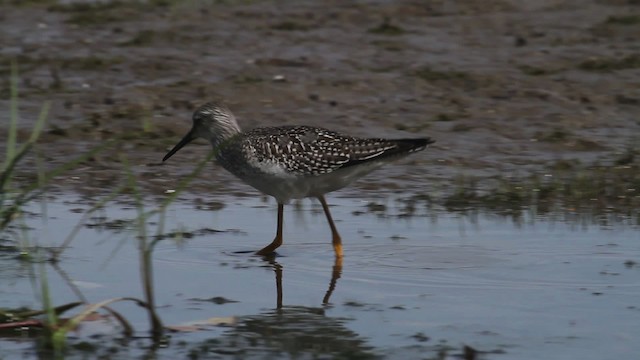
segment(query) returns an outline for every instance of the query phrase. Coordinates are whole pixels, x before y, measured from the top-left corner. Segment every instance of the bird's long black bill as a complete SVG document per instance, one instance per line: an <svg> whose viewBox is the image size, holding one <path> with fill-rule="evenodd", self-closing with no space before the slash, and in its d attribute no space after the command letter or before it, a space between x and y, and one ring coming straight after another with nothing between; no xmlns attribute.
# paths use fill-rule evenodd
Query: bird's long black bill
<svg viewBox="0 0 640 360"><path fill-rule="evenodd" d="M185 135L180 141L180 142L171 149L164 157L162 161L164 162L168 159L183 147L195 139L195 136L193 135L193 131L191 131Z"/></svg>

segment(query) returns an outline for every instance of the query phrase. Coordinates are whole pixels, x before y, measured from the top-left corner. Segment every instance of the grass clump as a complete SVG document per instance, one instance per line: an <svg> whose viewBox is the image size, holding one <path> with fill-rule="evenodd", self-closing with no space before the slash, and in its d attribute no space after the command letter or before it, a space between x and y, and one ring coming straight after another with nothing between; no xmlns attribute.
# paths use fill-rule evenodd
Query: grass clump
<svg viewBox="0 0 640 360"><path fill-rule="evenodd" d="M285 21L274 24L269 27L274 30L285 31L306 31L310 29L308 25L297 22L291 21Z"/></svg>
<svg viewBox="0 0 640 360"><path fill-rule="evenodd" d="M82 13L73 14L65 21L66 23L80 26L84 26L99 25L118 21L122 19L122 18L114 14L107 12L80 12Z"/></svg>
<svg viewBox="0 0 640 360"><path fill-rule="evenodd" d="M405 47L405 45L401 43L396 41L384 40L375 40L370 42L372 45L377 46L387 51L390 51L395 52L402 51Z"/></svg>
<svg viewBox="0 0 640 360"><path fill-rule="evenodd" d="M148 11L158 7L169 7L181 3L176 0L153 0L149 1L84 1L62 2L54 4L48 7L48 10L54 12L68 13L69 15L65 22L69 24L80 26L102 25L108 23L120 21L136 17L140 11Z"/></svg>
<svg viewBox="0 0 640 360"><path fill-rule="evenodd" d="M458 71L446 71L436 70L428 66L424 66L414 72L414 75L419 78L428 81L454 80L470 80L470 77L467 73Z"/></svg>
<svg viewBox="0 0 640 360"><path fill-rule="evenodd" d="M72 58L61 60L60 65L61 69L70 69L74 70L85 71L106 70L110 68L111 66L122 63L123 59L119 57L111 57L91 56L86 57Z"/></svg>
<svg viewBox="0 0 640 360"><path fill-rule="evenodd" d="M6 0L2 3L5 4L9 4L15 6L19 6L24 7L38 5L48 5L52 4L56 2L55 0Z"/></svg>
<svg viewBox="0 0 640 360"><path fill-rule="evenodd" d="M466 177L457 178L449 195L445 196L443 204L446 210L460 212L484 210L502 215L521 216L526 209L535 209L538 215L543 215L566 211L597 215L614 213L640 219L640 178L636 177L640 170L640 163L625 158L625 165L597 166L583 167L577 163L552 165L549 173L542 176L537 174L521 179L499 179L490 186L479 186L478 179Z"/></svg>
<svg viewBox="0 0 640 360"><path fill-rule="evenodd" d="M44 350L53 352L54 358L62 358L68 349L68 334L95 312L107 312L121 324L125 337L131 337L134 333L132 327L124 317L110 308L111 304L121 302L132 302L146 309L148 313L152 337L156 345L163 340L164 328L155 310L155 301L153 293L153 281L152 254L155 244L164 237L149 237L147 229L149 217L159 215L158 235L162 233L165 210L211 160L213 153L197 166L193 173L181 182L174 193L170 196L157 208L149 211L145 210L141 193L136 184L136 180L125 158L123 162L126 166L126 183L85 213L85 217L71 232L69 236L60 246L55 248L29 247L27 266L40 266L30 271L33 277L32 282L42 304L42 310L33 311L25 310L18 314L0 309L0 322L5 330L27 327L35 327L43 329L41 341ZM48 266L55 267L61 260L61 255L92 213L116 197L124 194L132 194L138 211L134 225L138 231L139 252L144 298L120 297L89 303L80 295L81 301L55 307L46 271ZM22 208L44 192L51 180L65 172L72 169L101 151L117 142L118 138L107 142L48 172L39 171L33 183L19 184L15 181L18 165L24 161L34 147L46 123L49 105L45 103L38 118L35 122L28 139L21 144L18 138L18 68L15 60L11 66L10 91L10 111L6 152L1 166L0 181L0 232L9 229L13 231L14 226L9 226L17 221L21 221ZM82 304L86 306L68 319L60 319L60 314ZM80 347L91 351L91 347L81 343ZM149 130L147 125L143 123L143 130ZM23 223L23 231L27 231L27 227ZM6 251L4 244L0 251ZM36 163L42 160L36 159Z"/></svg>
<svg viewBox="0 0 640 360"><path fill-rule="evenodd" d="M20 191L17 196L13 197L10 195L13 189L13 179L17 165L24 159L26 154L31 150L41 133L48 114L50 103L45 103L28 139L25 143L20 146L17 145L18 103L18 81L17 64L12 62L11 70L10 89L11 96L10 103L10 116L5 158L2 167L2 172L0 175L0 232L16 218L22 206L34 196L31 194L34 190L28 189Z"/></svg>
<svg viewBox="0 0 640 360"><path fill-rule="evenodd" d="M399 122L399 123L394 124L394 128L397 130L410 132L414 133L418 133L430 127L431 123L427 120L422 120L418 122L410 125L406 123Z"/></svg>
<svg viewBox="0 0 640 360"><path fill-rule="evenodd" d="M464 124L460 123L461 124L456 124L451 127L451 131L454 132L467 132L472 130L473 128L474 127L468 124Z"/></svg>
<svg viewBox="0 0 640 360"><path fill-rule="evenodd" d="M457 117L460 117L458 115L445 113L440 113L436 115L434 119L435 121L444 122L454 121Z"/></svg>
<svg viewBox="0 0 640 360"><path fill-rule="evenodd" d="M567 131L560 128L556 128L551 131L545 133L541 132L537 132L535 135L536 138L541 141L551 143L561 143L567 141L570 137L571 134Z"/></svg>
<svg viewBox="0 0 640 360"><path fill-rule="evenodd" d="M528 65L520 65L518 67L521 72L527 75L534 76L540 76L553 74L559 72L556 70L552 70L534 66Z"/></svg>
<svg viewBox="0 0 640 360"><path fill-rule="evenodd" d="M615 159L614 164L620 166L625 166L633 164L635 160L638 153L639 152L632 148L629 148L617 158Z"/></svg>
<svg viewBox="0 0 640 360"><path fill-rule="evenodd" d="M610 16L606 19L605 23L607 24L626 25L633 25L640 24L640 15L624 15L622 16Z"/></svg>
<svg viewBox="0 0 640 360"><path fill-rule="evenodd" d="M596 72L607 72L620 70L640 68L640 55L634 54L619 58L595 58L584 61L577 65L580 70Z"/></svg>
<svg viewBox="0 0 640 360"><path fill-rule="evenodd" d="M127 41L118 44L125 47L130 46L143 46L150 45L156 39L158 34L152 30L143 30L138 32L134 37Z"/></svg>
<svg viewBox="0 0 640 360"><path fill-rule="evenodd" d="M102 12L124 7L125 3L121 1L93 1L89 2L79 1L70 2L56 3L55 5L51 5L47 10L54 12L75 13L98 12Z"/></svg>
<svg viewBox="0 0 640 360"><path fill-rule="evenodd" d="M493 85L499 79L483 74L454 70L442 70L436 69L428 65L423 65L407 75L413 76L431 83L436 83L439 85L449 85L463 88L469 91L474 91L478 89Z"/></svg>
<svg viewBox="0 0 640 360"><path fill-rule="evenodd" d="M369 33L381 35L386 35L395 36L405 34L405 30L398 26L391 24L390 19L386 17L383 22L379 25L375 27L368 30Z"/></svg>
<svg viewBox="0 0 640 360"><path fill-rule="evenodd" d="M11 95L10 102L10 111L8 133L5 158L1 166L0 181L0 232L6 229L9 225L20 217L22 207L42 194L52 179L74 168L79 164L89 159L99 152L115 143L117 139L110 140L95 148L47 172L38 171L36 179L33 183L22 184L18 187L14 186L14 179L18 165L22 162L34 147L42 132L47 119L50 106L50 102L45 102L27 140L22 144L18 146L18 124L19 120L18 109L18 76L17 65L14 60L11 67L10 90Z"/></svg>

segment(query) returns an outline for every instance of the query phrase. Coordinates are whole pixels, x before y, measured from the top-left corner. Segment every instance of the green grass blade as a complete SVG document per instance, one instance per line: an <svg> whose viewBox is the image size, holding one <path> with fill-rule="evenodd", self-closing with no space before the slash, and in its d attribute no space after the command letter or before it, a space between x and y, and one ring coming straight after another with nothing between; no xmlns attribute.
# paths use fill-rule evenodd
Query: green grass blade
<svg viewBox="0 0 640 360"><path fill-rule="evenodd" d="M49 110L51 106L51 101L46 101L43 105L37 120L32 130L31 135L28 142L35 143L41 134L44 126L48 117Z"/></svg>
<svg viewBox="0 0 640 360"><path fill-rule="evenodd" d="M74 168L80 163L90 158L99 152L120 141L120 139L113 139L107 141L101 145L74 159L65 163L62 165L47 173L37 182L21 190L21 191L16 197L11 205L3 207L2 212L3 216L0 220L0 230L4 229L13 218L9 215L17 212L21 207L41 194L49 183L56 177ZM6 216L3 214L10 214Z"/></svg>
<svg viewBox="0 0 640 360"><path fill-rule="evenodd" d="M15 155L16 148L18 115L18 70L16 61L12 59L11 65L10 88L10 119L5 161L5 165L2 170L6 172L6 168Z"/></svg>

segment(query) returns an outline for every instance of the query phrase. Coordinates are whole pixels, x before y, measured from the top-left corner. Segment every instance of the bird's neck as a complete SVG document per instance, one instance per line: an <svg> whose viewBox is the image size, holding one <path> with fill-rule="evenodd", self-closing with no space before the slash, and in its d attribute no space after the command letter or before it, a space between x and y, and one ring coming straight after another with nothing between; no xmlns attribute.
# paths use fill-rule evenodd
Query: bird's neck
<svg viewBox="0 0 640 360"><path fill-rule="evenodd" d="M234 123L228 123L223 126L219 126L218 128L214 130L213 135L209 137L209 141L214 148L217 148L222 145L226 143L241 133L241 130L237 123L233 122Z"/></svg>

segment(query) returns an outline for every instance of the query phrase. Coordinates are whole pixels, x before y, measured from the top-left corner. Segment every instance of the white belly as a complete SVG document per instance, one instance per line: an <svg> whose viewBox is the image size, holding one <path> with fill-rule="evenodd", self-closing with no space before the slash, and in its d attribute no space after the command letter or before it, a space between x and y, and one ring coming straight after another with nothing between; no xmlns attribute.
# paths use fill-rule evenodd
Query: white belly
<svg viewBox="0 0 640 360"><path fill-rule="evenodd" d="M373 162L338 170L331 173L312 176L299 176L291 174L264 174L249 176L245 174L235 174L245 182L263 193L273 196L280 203L286 204L292 199L299 199L307 197L316 197L342 188L379 167L385 162Z"/></svg>

